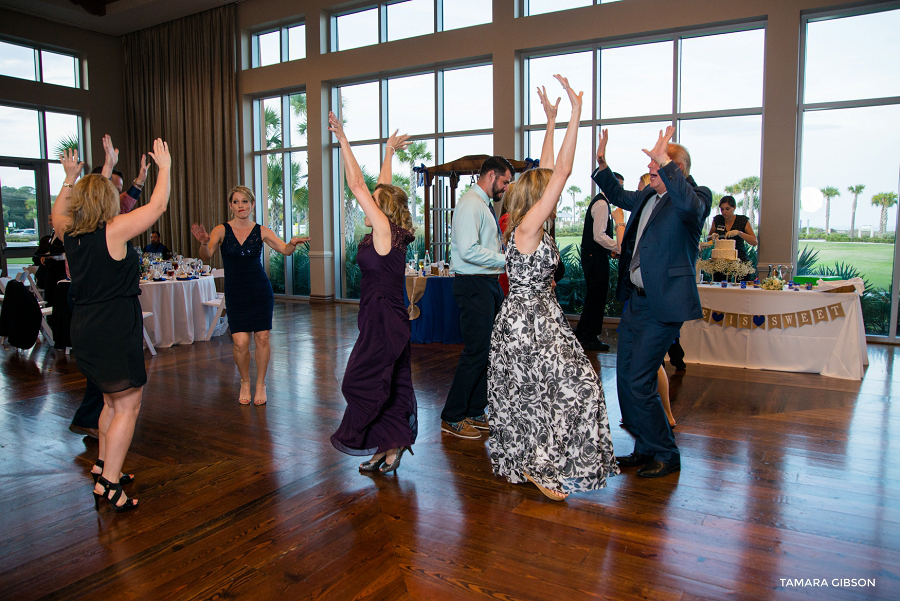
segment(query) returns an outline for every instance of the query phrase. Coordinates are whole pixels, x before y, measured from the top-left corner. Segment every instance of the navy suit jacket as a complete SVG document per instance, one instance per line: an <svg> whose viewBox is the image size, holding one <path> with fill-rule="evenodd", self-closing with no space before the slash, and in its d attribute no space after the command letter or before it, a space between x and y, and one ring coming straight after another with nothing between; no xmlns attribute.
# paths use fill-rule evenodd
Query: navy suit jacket
<svg viewBox="0 0 900 601"><path fill-rule="evenodd" d="M640 268L647 298L657 319L663 322L682 322L703 317L696 282L695 264L698 258L701 229L711 210L712 194L708 188L697 186L690 177L686 179L674 161L658 171L668 193L655 206L639 242L641 259ZM646 202L657 193L650 187L634 192L624 190L608 168L595 170L592 177L612 204L631 212L622 242L622 252L619 259L617 300L627 301L634 286L630 279L630 266L639 219Z"/></svg>

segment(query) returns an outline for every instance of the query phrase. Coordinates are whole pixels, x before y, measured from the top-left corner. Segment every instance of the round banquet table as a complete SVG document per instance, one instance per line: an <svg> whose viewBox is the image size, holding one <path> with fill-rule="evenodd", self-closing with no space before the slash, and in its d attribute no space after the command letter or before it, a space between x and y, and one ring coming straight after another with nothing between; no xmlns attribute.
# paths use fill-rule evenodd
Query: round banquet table
<svg viewBox="0 0 900 601"><path fill-rule="evenodd" d="M183 281L174 279L162 282L142 281L140 285L141 291L140 299L142 310L152 312L153 316L144 320L144 325L155 347L170 347L176 344L190 344L199 339L203 339L215 313L215 309L203 305L202 303L216 298L216 290L213 276L204 276L197 279Z"/></svg>

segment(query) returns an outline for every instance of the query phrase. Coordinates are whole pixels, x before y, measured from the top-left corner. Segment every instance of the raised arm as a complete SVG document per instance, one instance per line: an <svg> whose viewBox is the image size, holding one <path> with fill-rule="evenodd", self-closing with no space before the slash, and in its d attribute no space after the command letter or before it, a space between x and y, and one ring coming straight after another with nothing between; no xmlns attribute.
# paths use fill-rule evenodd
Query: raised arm
<svg viewBox="0 0 900 601"><path fill-rule="evenodd" d="M569 85L568 80L560 75L555 75L562 85L568 96L572 106L572 113L567 126L565 136L551 177L539 201L528 211L519 225L516 234L516 246L522 253L527 254L534 252L539 244L543 233L543 225L553 212L559 200L566 182L572 170L582 105L583 92L575 93Z"/></svg>
<svg viewBox="0 0 900 601"><path fill-rule="evenodd" d="M640 192L626 191L614 176L606 161L606 149L609 138L608 129L602 129L598 140L597 153L597 167L591 177L612 204L626 210L633 211L640 197Z"/></svg>
<svg viewBox="0 0 900 601"><path fill-rule="evenodd" d="M153 192L148 203L123 215L119 215L109 222L107 229L107 244L114 259L113 249L118 246L122 246L134 237L145 231L154 224L165 211L167 207L170 193L170 180L171 158L167 144L159 138L154 141L154 151L149 153L159 167Z"/></svg>
<svg viewBox="0 0 900 601"><path fill-rule="evenodd" d="M102 137L102 142L105 153L105 159L101 174L108 179L112 176L113 170L118 161L118 156L119 152L117 148L114 148L111 137L107 134Z"/></svg>
<svg viewBox="0 0 900 601"><path fill-rule="evenodd" d="M340 122L333 112L329 112L329 131L334 133L339 142L344 163L346 180L350 189L373 228L373 243L378 254L386 254L390 251L391 239L390 222L385 214L381 211L367 187L360 167L356 160Z"/></svg>
<svg viewBox="0 0 900 601"><path fill-rule="evenodd" d="M379 184L392 184L392 159L396 152L405 149L409 144L408 135L398 135L398 130L395 131L388 140L386 145L385 154L377 182Z"/></svg>
<svg viewBox="0 0 900 601"><path fill-rule="evenodd" d="M220 225L215 227L211 233L207 233L204 226L198 223L194 223L191 227L191 234L200 242L199 253L199 257L205 261L209 261L219 248L224 238L224 226Z"/></svg>
<svg viewBox="0 0 900 601"><path fill-rule="evenodd" d="M282 240L270 229L265 226L261 227L263 240L268 246L286 256L294 253L298 245L305 243L310 239L307 237L294 237L287 243Z"/></svg>
<svg viewBox="0 0 900 601"><path fill-rule="evenodd" d="M699 240L700 234L700 228L710 212L712 199L711 193L708 188L697 186L685 176L678 165L667 154L669 143L675 132L675 127L669 125L664 131L660 131L658 140L651 150L642 149L648 156L659 165L658 176L662 181L673 205L681 220L685 223L697 228L696 235Z"/></svg>
<svg viewBox="0 0 900 601"><path fill-rule="evenodd" d="M78 161L77 150L71 149L66 151L59 157L65 172L65 178L60 191L55 200L51 213L51 219L54 230L61 234L66 231L71 223L71 219L68 214L73 187L85 164Z"/></svg>
<svg viewBox="0 0 900 601"><path fill-rule="evenodd" d="M555 104L550 103L544 86L541 86L536 89L547 119L547 123L540 160L540 167L550 169L554 169L554 133L558 108L561 98L558 98Z"/></svg>

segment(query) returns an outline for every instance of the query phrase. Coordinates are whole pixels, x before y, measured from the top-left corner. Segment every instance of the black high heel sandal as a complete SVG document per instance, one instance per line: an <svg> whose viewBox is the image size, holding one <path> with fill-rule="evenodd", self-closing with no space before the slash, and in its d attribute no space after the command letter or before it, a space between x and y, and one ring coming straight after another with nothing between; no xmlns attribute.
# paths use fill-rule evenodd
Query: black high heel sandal
<svg viewBox="0 0 900 601"><path fill-rule="evenodd" d="M95 466L101 468L101 473L99 474L92 471L91 474L95 484L98 482L98 478L102 476L102 470L104 466L104 460L99 459L95 462ZM123 474L119 480L119 485L125 485L129 484L134 481L135 478L133 474Z"/></svg>
<svg viewBox="0 0 900 601"><path fill-rule="evenodd" d="M403 453L408 450L412 456L414 453L410 447L404 447L399 449L395 457L394 461L389 464L386 463L379 468L380 473L385 474L395 471L399 466Z"/></svg>
<svg viewBox="0 0 900 601"><path fill-rule="evenodd" d="M363 462L359 466L359 471L364 472L372 472L379 471L380 467L385 463L385 456L383 456L377 460L371 460Z"/></svg>
<svg viewBox="0 0 900 601"><path fill-rule="evenodd" d="M116 512L123 512L135 509L139 504L135 499L131 498L127 499L121 506L116 503L123 495L122 484L113 484L100 475L97 482L105 489L103 493L93 492L95 504L95 510L99 512L100 499L106 499L112 506ZM111 490L115 493L112 497L108 496Z"/></svg>

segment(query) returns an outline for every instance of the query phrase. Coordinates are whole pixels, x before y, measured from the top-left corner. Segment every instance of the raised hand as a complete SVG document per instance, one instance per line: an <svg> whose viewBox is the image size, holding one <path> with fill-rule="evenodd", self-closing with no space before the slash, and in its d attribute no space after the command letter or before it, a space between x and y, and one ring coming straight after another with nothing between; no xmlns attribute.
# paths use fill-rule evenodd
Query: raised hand
<svg viewBox="0 0 900 601"><path fill-rule="evenodd" d="M642 151L658 164L661 165L668 160L667 149L669 143L675 132L675 126L669 126L664 130L666 132L660 131L659 137L654 147L650 150L644 149Z"/></svg>
<svg viewBox="0 0 900 601"><path fill-rule="evenodd" d="M398 130L396 130L389 138L387 142L387 147L392 148L396 152L401 150L405 150L410 143L408 134L398 135Z"/></svg>
<svg viewBox="0 0 900 601"><path fill-rule="evenodd" d="M206 231L202 224L194 223L191 227L191 233L200 243L205 245L209 243L210 235Z"/></svg>
<svg viewBox="0 0 900 601"><path fill-rule="evenodd" d="M558 80L565 90L572 105L572 114L575 115L577 108L578 116L580 116L583 98L583 92L575 93L573 89L571 88L567 79L558 73L553 76Z"/></svg>
<svg viewBox="0 0 900 601"><path fill-rule="evenodd" d="M328 116L329 125L328 130L335 134L339 142L346 140L346 136L343 130L342 125L340 121L332 111L329 111L329 118Z"/></svg>
<svg viewBox="0 0 900 601"><path fill-rule="evenodd" d="M146 159L146 154L142 154L140 166L139 173L135 181L138 184L143 185L146 180L149 166Z"/></svg>
<svg viewBox="0 0 900 601"><path fill-rule="evenodd" d="M69 184L74 184L74 183L84 167L84 162L78 162L78 154L76 149L68 149L59 157L65 172L65 182Z"/></svg>
<svg viewBox="0 0 900 601"><path fill-rule="evenodd" d="M309 241L311 239L308 237L292 237L288 244L293 245L296 247Z"/></svg>
<svg viewBox="0 0 900 601"><path fill-rule="evenodd" d="M547 116L548 121L555 121L557 115L558 107L561 100L559 96L555 104L551 104L549 100L544 86L537 87L537 92L546 116Z"/></svg>
<svg viewBox="0 0 900 601"><path fill-rule="evenodd" d="M118 161L119 150L114 147L110 135L107 134L102 137L102 142L105 154L104 167L109 169L111 175L112 170Z"/></svg>
<svg viewBox="0 0 900 601"><path fill-rule="evenodd" d="M171 167L171 156L166 142L164 142L161 138L157 138L154 142L154 150L148 153L154 160L160 169L167 169Z"/></svg>
<svg viewBox="0 0 900 601"><path fill-rule="evenodd" d="M597 157L598 163L606 165L605 153L609 138L608 129L601 129L600 135L598 139L597 152Z"/></svg>

